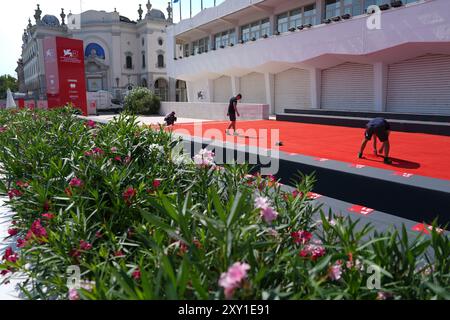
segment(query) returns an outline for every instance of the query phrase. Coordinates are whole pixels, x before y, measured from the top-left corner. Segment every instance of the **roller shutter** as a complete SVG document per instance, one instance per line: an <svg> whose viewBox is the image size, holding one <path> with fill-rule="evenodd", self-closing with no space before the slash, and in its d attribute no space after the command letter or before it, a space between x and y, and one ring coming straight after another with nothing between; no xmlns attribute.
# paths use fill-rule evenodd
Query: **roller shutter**
<svg viewBox="0 0 450 320"><path fill-rule="evenodd" d="M231 79L231 78L227 76L223 76L213 81L215 82L214 83L214 102L223 103L228 103L232 96Z"/></svg>
<svg viewBox="0 0 450 320"><path fill-rule="evenodd" d="M389 65L388 79L387 110L391 112L425 114L435 114L450 115L450 55L431 55L431 54Z"/></svg>
<svg viewBox="0 0 450 320"><path fill-rule="evenodd" d="M265 84L264 75L259 73L251 73L246 75L241 78L241 92L243 96L242 103L259 103L261 104L266 103L266 99Z"/></svg>
<svg viewBox="0 0 450 320"><path fill-rule="evenodd" d="M323 109L332 110L367 111L374 110L374 74L373 65L352 63L345 63L322 71L322 92L321 103Z"/></svg>
<svg viewBox="0 0 450 320"><path fill-rule="evenodd" d="M284 109L302 109L311 108L311 97L310 74L308 70L298 69L293 68L275 75L275 101L276 113L284 113Z"/></svg>

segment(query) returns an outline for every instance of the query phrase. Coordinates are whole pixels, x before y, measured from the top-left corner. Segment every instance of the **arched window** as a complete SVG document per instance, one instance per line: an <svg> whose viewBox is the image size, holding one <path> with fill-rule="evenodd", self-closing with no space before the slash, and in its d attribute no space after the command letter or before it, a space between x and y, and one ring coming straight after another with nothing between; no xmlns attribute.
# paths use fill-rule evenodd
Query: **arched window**
<svg viewBox="0 0 450 320"><path fill-rule="evenodd" d="M186 82L181 80L177 80L176 83L176 102L187 102L187 87Z"/></svg>
<svg viewBox="0 0 450 320"><path fill-rule="evenodd" d="M158 57L158 68L165 68L164 60L164 56L161 54L159 54Z"/></svg>
<svg viewBox="0 0 450 320"><path fill-rule="evenodd" d="M169 89L168 83L165 79L159 78L161 79L156 80L154 86L155 90L154 91L155 95L157 95L161 100L162 101L168 101L168 97Z"/></svg>
<svg viewBox="0 0 450 320"><path fill-rule="evenodd" d="M142 87L147 88L148 88L148 83L145 77L144 79L143 77L142 82Z"/></svg>
<svg viewBox="0 0 450 320"><path fill-rule="evenodd" d="M126 69L133 69L133 63L132 58L129 54L127 57L126 55Z"/></svg>
<svg viewBox="0 0 450 320"><path fill-rule="evenodd" d="M146 67L146 57L144 51L142 54L142 68L145 69Z"/></svg>

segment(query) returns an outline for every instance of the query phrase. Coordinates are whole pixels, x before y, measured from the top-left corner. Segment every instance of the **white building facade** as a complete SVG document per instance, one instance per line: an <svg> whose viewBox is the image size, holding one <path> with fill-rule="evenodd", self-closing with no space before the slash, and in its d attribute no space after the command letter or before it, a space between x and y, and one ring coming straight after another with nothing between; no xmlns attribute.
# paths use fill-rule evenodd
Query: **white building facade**
<svg viewBox="0 0 450 320"><path fill-rule="evenodd" d="M282 113L287 109L311 109L388 112L450 115L450 0L405 0L401 1L383 0L228 0L216 7L207 9L190 19L168 28L168 75L179 83L186 81L188 102L228 102L231 96L242 93L244 103L261 103L271 105L271 114Z"/></svg>
<svg viewBox="0 0 450 320"><path fill-rule="evenodd" d="M41 18L42 12L39 6L35 13L35 25L30 20L27 29L24 30L21 63L18 68L18 73L23 71L24 90L37 99L42 99L46 94L46 87L43 48L43 41L46 36L59 36L83 40L85 52L86 83L88 92L107 91L114 93L122 92L130 87L142 86L151 89L164 101L175 100L175 82L167 76L166 68L167 52L166 48L167 40L166 27L172 25L172 8L168 5L168 19L162 11L152 8L152 4L148 0L146 13L140 5L137 14L137 21L133 21L119 14L119 12L91 11L84 12L79 15L66 15L62 11L60 19L50 15L45 15Z"/></svg>

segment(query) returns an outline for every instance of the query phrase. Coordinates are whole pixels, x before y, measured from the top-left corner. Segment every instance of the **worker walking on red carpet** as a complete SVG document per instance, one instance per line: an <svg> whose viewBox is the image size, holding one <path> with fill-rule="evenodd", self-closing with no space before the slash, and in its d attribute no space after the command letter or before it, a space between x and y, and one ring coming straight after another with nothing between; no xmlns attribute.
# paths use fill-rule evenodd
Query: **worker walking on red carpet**
<svg viewBox="0 0 450 320"><path fill-rule="evenodd" d="M238 100L239 102L242 98L242 94L238 94L237 96L230 99L230 101L228 109L228 115L230 119L230 124L226 130L226 135L230 135L229 129L233 129L233 134L237 136L236 127L236 119L237 121L236 114L239 118L240 117L239 110L238 112L237 106Z"/></svg>
<svg viewBox="0 0 450 320"><path fill-rule="evenodd" d="M375 135L374 140L374 154L376 155L384 153L384 164L392 164L390 157L389 159L390 145L389 137L390 133L390 124L383 118L375 118L366 125L365 138L362 143L360 152L357 157L362 158L365 149L368 142L372 139L373 135ZM378 152L377 148L377 138L382 142L382 146Z"/></svg>

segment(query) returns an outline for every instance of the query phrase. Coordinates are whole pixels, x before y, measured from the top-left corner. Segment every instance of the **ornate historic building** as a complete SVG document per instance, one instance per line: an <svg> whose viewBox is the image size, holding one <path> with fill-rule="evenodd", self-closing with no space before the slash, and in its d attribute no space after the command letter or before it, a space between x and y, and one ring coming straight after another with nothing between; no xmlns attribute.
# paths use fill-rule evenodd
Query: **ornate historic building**
<svg viewBox="0 0 450 320"><path fill-rule="evenodd" d="M175 80L169 78L166 73L166 28L172 24L172 9L170 3L167 9L167 17L161 10L153 9L150 0L146 5L146 14L140 4L138 11L137 21L133 21L117 12L93 11L83 12L79 15L69 14L65 15L63 8L59 18L51 15L43 15L39 4L34 15L35 24L30 19L23 35L22 56L18 63L18 74L22 89L36 99L45 99L46 89L43 44L44 37L57 36L80 39L84 41L87 91L94 92L105 90L117 95L130 87L141 86L147 87L152 90L164 100L175 100L177 93L177 84Z"/></svg>

